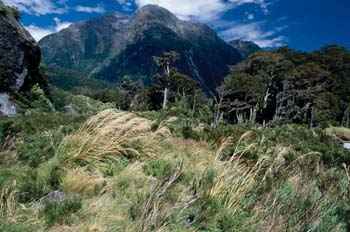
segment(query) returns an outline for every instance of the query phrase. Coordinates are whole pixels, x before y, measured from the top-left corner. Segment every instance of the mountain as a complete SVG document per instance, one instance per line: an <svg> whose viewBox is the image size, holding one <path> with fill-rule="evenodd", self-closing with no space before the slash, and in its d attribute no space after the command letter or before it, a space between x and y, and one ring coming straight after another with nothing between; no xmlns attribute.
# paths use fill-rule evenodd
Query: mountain
<svg viewBox="0 0 350 232"><path fill-rule="evenodd" d="M19 100L19 96L31 89L33 85L38 84L45 90L48 91L47 83L44 78L40 75L39 69L39 65L41 61L41 52L40 48L33 38L23 27L18 21L19 17L19 13L17 9L5 6L0 0L0 84L0 115L12 115L16 114L17 108L17 101Z"/></svg>
<svg viewBox="0 0 350 232"><path fill-rule="evenodd" d="M234 48L237 49L243 58L245 59L250 55L262 49L256 44L252 42L248 41L236 40L234 40L228 43Z"/></svg>
<svg viewBox="0 0 350 232"><path fill-rule="evenodd" d="M240 62L242 58L238 51L219 38L215 31L204 24L180 20L168 10L155 5L146 5L131 16L114 12L102 17L88 20L73 24L68 28L44 38L39 42L42 49L44 62L47 64L76 70L95 78L117 82L125 75L129 75L135 78L146 76L146 80L150 81L153 74L159 70L151 56L160 56L163 51L177 51L182 57L175 65L179 71L199 81L203 89L208 92L213 91L222 82L224 77L229 71L228 66Z"/></svg>

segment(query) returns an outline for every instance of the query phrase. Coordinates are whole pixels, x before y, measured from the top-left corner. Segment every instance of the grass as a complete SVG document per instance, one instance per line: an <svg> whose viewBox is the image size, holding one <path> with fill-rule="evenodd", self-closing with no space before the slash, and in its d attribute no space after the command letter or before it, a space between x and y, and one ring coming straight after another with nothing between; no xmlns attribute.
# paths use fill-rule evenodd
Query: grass
<svg viewBox="0 0 350 232"><path fill-rule="evenodd" d="M153 132L151 130L152 122L146 119L140 118L130 113L123 112L119 112L115 110L105 110L95 116L90 118L81 128L71 135L65 138L58 150L58 155L61 162L61 166L66 167L72 167L72 165L85 166L92 169L97 169L101 170L107 163L119 162L124 158L148 158L154 156L154 142L157 137L166 135L168 133L163 127Z"/></svg>
<svg viewBox="0 0 350 232"><path fill-rule="evenodd" d="M349 128L341 127L328 127L330 128L326 128L325 131L328 136L333 136L346 141L350 141L350 130Z"/></svg>
<svg viewBox="0 0 350 232"><path fill-rule="evenodd" d="M164 121L146 119L129 112L113 110L105 110L89 118L84 124L75 124L74 128L61 131L56 139L52 140L54 155L40 161L36 167L25 161L3 164L0 179L2 198L1 207L2 217L7 221L15 220L17 224L13 226L8 223L0 224L0 228L5 231L17 231L27 224L32 231L221 231L345 231L349 228L350 198L349 191L350 187L349 163L343 162L349 154L339 143L322 130L317 129L313 132L304 127L296 125L285 125L274 128L259 129L239 126L213 130L203 128L196 132L196 136L191 135L193 131L188 129L191 124L187 121L184 128L180 121L164 119ZM69 196L67 202L50 204L39 210L31 209L31 205L41 196L50 191L58 189L63 191ZM4 135L20 136L24 130L7 124ZM16 152L14 146L18 141L10 141L6 146L10 152ZM36 149L26 149L28 157L35 157ZM48 131L58 131L56 127L39 130L44 134ZM42 145L25 139L36 148ZM71 202L77 195L81 201ZM23 210L19 200L27 210ZM40 132L25 132L36 134Z"/></svg>
<svg viewBox="0 0 350 232"><path fill-rule="evenodd" d="M15 196L16 194L16 183L15 181L7 187L4 187L0 192L0 216L3 220L12 221L16 221L16 212L17 204Z"/></svg>

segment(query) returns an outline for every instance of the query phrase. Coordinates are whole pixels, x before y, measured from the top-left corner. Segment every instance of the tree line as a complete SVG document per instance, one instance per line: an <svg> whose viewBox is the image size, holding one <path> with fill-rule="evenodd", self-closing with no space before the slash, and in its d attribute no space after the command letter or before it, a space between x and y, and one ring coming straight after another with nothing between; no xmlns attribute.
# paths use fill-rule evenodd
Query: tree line
<svg viewBox="0 0 350 232"><path fill-rule="evenodd" d="M210 123L216 128L224 120L230 123L247 123L264 125L282 122L287 122L307 124L311 127L318 126L340 125L350 128L350 52L344 47L333 45L328 45L318 51L310 53L293 50L287 47L281 47L274 51L259 51L251 55L241 63L230 67L231 72L225 78L223 83L217 89L216 93L209 95L201 90L199 82L177 71L171 64L182 58L175 52L164 52L160 57L153 57L154 62L159 66L159 72L154 75L152 84L145 86L141 80L133 80L130 76L125 76L118 85L116 89L91 91L85 89L85 94L106 102L116 102L118 109L140 111L166 109L185 101L187 109L194 115L201 115L200 109L211 109ZM84 92L83 88L76 92Z"/></svg>

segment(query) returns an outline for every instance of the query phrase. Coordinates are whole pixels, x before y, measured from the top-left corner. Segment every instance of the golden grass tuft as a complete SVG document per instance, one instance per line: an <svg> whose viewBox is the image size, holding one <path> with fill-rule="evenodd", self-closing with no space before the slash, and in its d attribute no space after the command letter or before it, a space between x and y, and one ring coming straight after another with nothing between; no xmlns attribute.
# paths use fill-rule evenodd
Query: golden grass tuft
<svg viewBox="0 0 350 232"><path fill-rule="evenodd" d="M219 174L213 187L207 193L210 197L217 198L224 202L224 206L227 210L233 214L237 213L240 210L242 210L240 204L242 200L256 185L256 176L260 173L262 169L266 164L268 159L267 155L259 159L253 167L249 167L249 166L241 162L240 157L237 157L228 161L222 162L216 160L215 163L216 169Z"/></svg>
<svg viewBox="0 0 350 232"><path fill-rule="evenodd" d="M82 194L88 196L92 196L96 195L101 191L104 186L106 180L103 177L100 173L90 173L86 168L78 167L77 168L69 169L67 170L63 180L61 186L64 191L69 194Z"/></svg>
<svg viewBox="0 0 350 232"><path fill-rule="evenodd" d="M338 138L343 140L350 141L350 130L349 128L341 127L330 127L326 129L325 130L326 135Z"/></svg>
<svg viewBox="0 0 350 232"><path fill-rule="evenodd" d="M16 217L17 203L15 199L16 191L16 181L15 181L7 187L0 190L0 218L6 220L14 222L16 221Z"/></svg>
<svg viewBox="0 0 350 232"><path fill-rule="evenodd" d="M166 136L169 133L167 129L161 128L154 132L151 131L153 121L138 117L130 113L109 109L101 112L95 116L91 117L80 129L73 134L65 138L57 151L60 156L60 160L63 167L68 167L78 164L92 168L99 168L109 162L118 162L122 157L135 158L148 158L154 156L157 144L156 140L160 137Z"/></svg>

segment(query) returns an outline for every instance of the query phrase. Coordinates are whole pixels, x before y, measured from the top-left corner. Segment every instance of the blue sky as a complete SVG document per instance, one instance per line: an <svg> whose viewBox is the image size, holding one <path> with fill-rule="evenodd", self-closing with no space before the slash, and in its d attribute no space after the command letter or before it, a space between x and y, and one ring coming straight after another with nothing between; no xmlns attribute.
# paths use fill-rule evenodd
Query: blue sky
<svg viewBox="0 0 350 232"><path fill-rule="evenodd" d="M206 23L216 30L221 37L226 40L238 39L249 40L255 42L262 47L274 47L286 45L298 50L310 51L318 49L326 44L333 43L350 47L350 0L344 0L103 0L99 1L93 0L2 0L5 4L17 6L22 11L22 22L37 40L43 36L57 31L66 27L72 23L93 17L97 17L111 11L116 11L131 14L141 7L147 4L156 4L164 7L176 14L179 18Z"/></svg>

